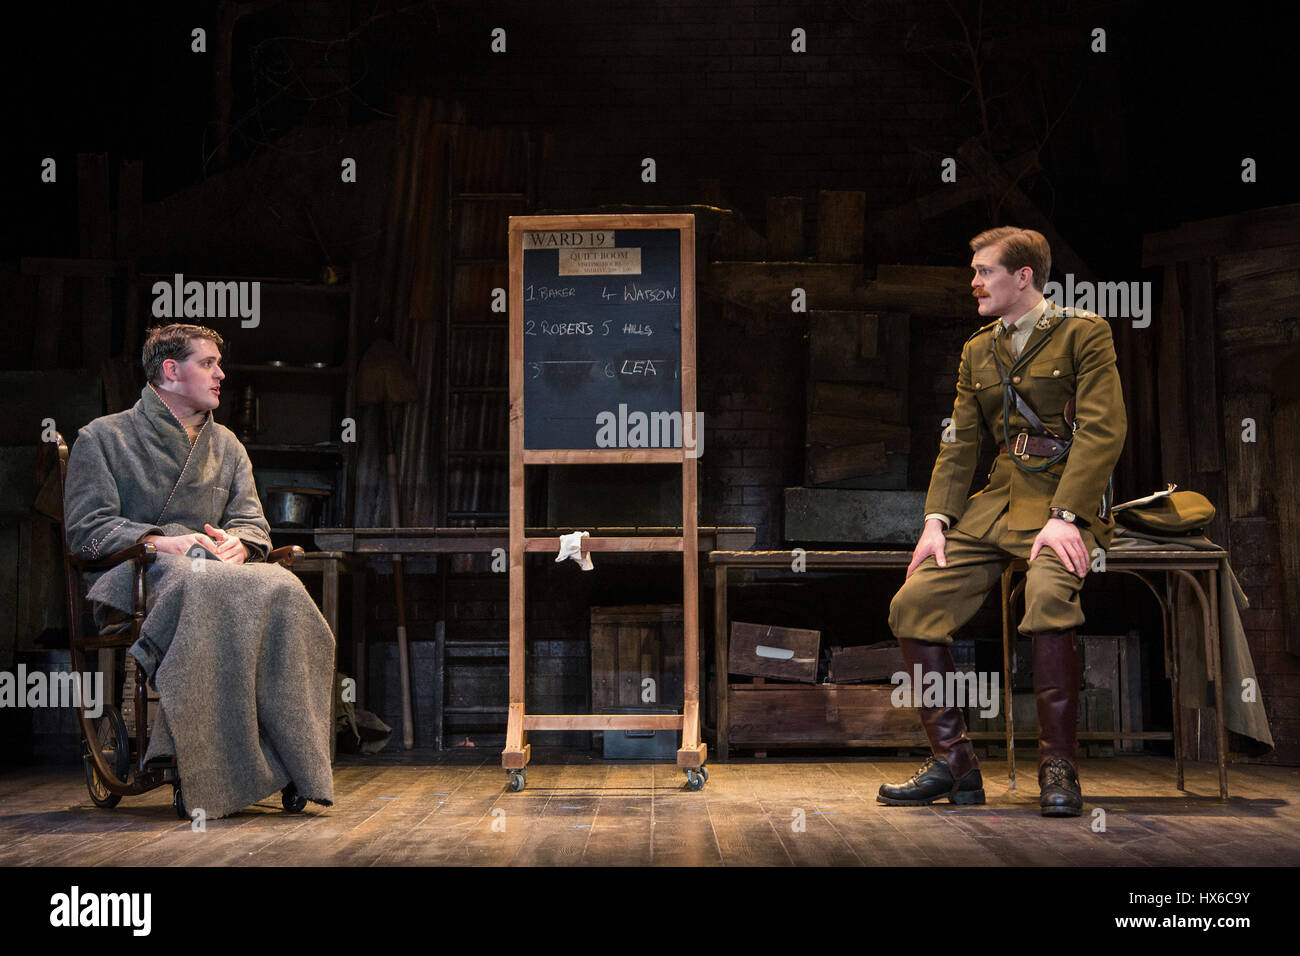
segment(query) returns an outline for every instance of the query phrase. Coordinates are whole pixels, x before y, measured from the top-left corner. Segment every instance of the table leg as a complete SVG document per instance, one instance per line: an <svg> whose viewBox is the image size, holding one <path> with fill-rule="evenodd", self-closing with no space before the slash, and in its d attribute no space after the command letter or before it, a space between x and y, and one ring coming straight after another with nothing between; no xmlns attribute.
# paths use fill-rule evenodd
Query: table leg
<svg viewBox="0 0 1300 956"><path fill-rule="evenodd" d="M1218 569L1207 570L1209 607L1206 621L1207 649L1213 656L1212 664L1215 693L1216 721L1220 799L1226 801L1228 797L1226 768L1227 756L1227 739L1225 725L1223 679L1219 633L1218 582Z"/></svg>
<svg viewBox="0 0 1300 956"><path fill-rule="evenodd" d="M1172 711L1174 755L1176 770L1176 787L1181 791L1185 791L1183 729L1180 681L1180 652L1181 634L1179 629L1175 603L1176 593L1172 577L1166 572L1165 579L1166 601L1163 610L1163 618L1166 631L1166 650L1168 654L1173 702Z"/></svg>
<svg viewBox="0 0 1300 956"><path fill-rule="evenodd" d="M1003 652L1005 741L1008 761L1009 789L1014 790L1016 786L1015 750L1013 707L1013 696L1012 639L1010 622L1013 611L1010 585L1011 569L1009 565L1001 575L1002 640Z"/></svg>
<svg viewBox="0 0 1300 956"><path fill-rule="evenodd" d="M715 617L714 625L715 665L715 713L717 759L725 763L729 756L728 733L728 696L729 684L728 663L727 596L728 566L720 563L714 566Z"/></svg>
<svg viewBox="0 0 1300 956"><path fill-rule="evenodd" d="M326 557L323 562L322 573L322 611L335 642L336 655L334 663L336 678L339 667L339 639L338 618L339 596L339 560ZM331 727L336 729L339 705L338 695L336 691L337 680L331 687ZM332 732L330 736L330 755L332 763L335 756L337 734Z"/></svg>
<svg viewBox="0 0 1300 956"><path fill-rule="evenodd" d="M365 559L359 559L352 571L352 620L353 666L356 684L355 691L355 704L362 708L367 702L367 649L366 594L368 567Z"/></svg>

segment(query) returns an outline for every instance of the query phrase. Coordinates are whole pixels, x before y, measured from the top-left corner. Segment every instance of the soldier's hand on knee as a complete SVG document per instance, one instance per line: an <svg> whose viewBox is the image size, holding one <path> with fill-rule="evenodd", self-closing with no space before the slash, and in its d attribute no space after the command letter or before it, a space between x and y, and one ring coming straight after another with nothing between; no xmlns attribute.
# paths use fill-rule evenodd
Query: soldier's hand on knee
<svg viewBox="0 0 1300 956"><path fill-rule="evenodd" d="M946 538L943 531L943 523L935 519L931 519L926 522L925 528L914 550L911 561L907 569L905 578L909 578L926 558L933 555L939 568L946 568L946 559L944 551Z"/></svg>
<svg viewBox="0 0 1300 956"><path fill-rule="evenodd" d="M1072 523L1056 518L1048 520L1033 542L1029 561L1034 561L1042 548L1049 547L1054 551L1065 567L1081 578L1085 578L1090 566L1089 557L1078 528Z"/></svg>

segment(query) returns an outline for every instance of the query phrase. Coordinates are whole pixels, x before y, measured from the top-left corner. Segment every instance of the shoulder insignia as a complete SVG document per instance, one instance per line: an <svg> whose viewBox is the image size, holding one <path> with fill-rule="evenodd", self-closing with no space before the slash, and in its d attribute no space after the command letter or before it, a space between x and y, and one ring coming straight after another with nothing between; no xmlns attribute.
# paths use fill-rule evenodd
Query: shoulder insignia
<svg viewBox="0 0 1300 956"><path fill-rule="evenodd" d="M1102 320L1100 315L1086 310L1075 307L1063 307L1049 301L1049 308L1044 317L1053 313L1065 318L1072 318L1085 319L1091 321L1097 321Z"/></svg>
<svg viewBox="0 0 1300 956"><path fill-rule="evenodd" d="M966 341L969 342L978 336L993 329L1001 323L1001 319L996 319L993 321L975 331Z"/></svg>

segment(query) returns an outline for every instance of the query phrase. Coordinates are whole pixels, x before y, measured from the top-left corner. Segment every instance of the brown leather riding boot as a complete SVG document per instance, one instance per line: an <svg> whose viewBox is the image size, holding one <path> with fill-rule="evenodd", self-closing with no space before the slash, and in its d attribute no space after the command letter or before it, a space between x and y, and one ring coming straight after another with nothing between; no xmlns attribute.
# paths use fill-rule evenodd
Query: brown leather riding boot
<svg viewBox="0 0 1300 956"><path fill-rule="evenodd" d="M1080 660L1075 630L1040 631L1033 634L1033 671L1039 730L1039 773L1041 814L1045 816L1078 816L1082 813L1083 803L1075 759L1080 672Z"/></svg>
<svg viewBox="0 0 1300 956"><path fill-rule="evenodd" d="M953 804L984 804L985 796L973 745L967 736L962 709L954 707L921 707L918 711L933 753L907 783L899 785L885 784L880 787L877 799L881 804L906 806L927 805L946 796ZM920 663L923 674L936 673L945 675L956 670L948 645L905 639L898 639L910 678L914 676L914 666Z"/></svg>

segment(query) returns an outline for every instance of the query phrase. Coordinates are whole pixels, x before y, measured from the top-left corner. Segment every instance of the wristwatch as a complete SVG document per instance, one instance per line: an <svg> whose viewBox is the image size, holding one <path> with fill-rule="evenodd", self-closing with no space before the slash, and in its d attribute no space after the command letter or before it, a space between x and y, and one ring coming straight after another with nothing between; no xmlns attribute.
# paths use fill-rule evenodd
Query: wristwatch
<svg viewBox="0 0 1300 956"><path fill-rule="evenodd" d="M1081 526L1084 524L1076 513L1068 510L1053 506L1049 508L1049 517L1063 520L1077 526Z"/></svg>

